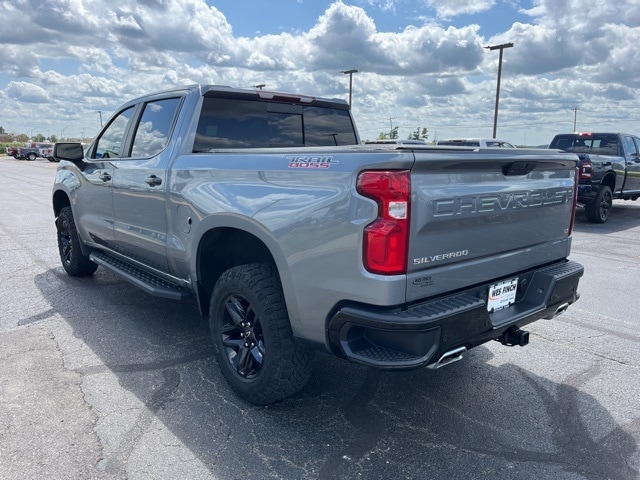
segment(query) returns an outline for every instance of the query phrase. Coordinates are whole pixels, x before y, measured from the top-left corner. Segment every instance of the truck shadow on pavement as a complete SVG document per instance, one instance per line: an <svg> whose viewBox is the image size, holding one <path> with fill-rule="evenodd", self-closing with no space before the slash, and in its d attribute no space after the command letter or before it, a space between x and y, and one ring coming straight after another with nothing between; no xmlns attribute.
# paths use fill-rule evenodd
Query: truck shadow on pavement
<svg viewBox="0 0 640 480"><path fill-rule="evenodd" d="M463 361L435 371L424 370L396 373L377 371L318 354L314 376L300 393L271 407L253 407L235 397L220 374L212 355L208 329L192 302L182 303L149 297L102 269L90 278L70 278L59 267L37 276L34 281L51 307L49 312L24 320L22 324L59 320L73 331L68 340L58 339L65 366L79 375L85 400L97 417L94 428L103 448L100 468L111 478L128 477L133 469L137 478L179 478L254 479L273 478L368 479L533 478L542 479L575 478L629 479L637 477L640 420L621 428L597 399L581 390L583 385L599 373L599 364L576 367L577 373L558 383L509 362L493 366L491 349L483 346L472 350Z"/></svg>

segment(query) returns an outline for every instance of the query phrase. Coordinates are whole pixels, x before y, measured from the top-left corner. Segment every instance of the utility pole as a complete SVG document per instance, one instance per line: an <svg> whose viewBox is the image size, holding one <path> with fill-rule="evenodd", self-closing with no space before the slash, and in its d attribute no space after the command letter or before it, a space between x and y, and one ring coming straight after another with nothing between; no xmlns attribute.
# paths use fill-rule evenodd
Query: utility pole
<svg viewBox="0 0 640 480"><path fill-rule="evenodd" d="M514 46L514 44L510 42L511 43L500 44L502 45L487 46L483 47L492 50L500 50L499 61L497 81L496 96L494 116L493 133L493 138L496 139L499 98L501 78L501 74L503 57L503 50Z"/></svg>
<svg viewBox="0 0 640 480"><path fill-rule="evenodd" d="M261 90L267 85L265 84L258 84L253 87L260 90Z"/></svg>
<svg viewBox="0 0 640 480"><path fill-rule="evenodd" d="M574 117L573 132L577 132L577 114L578 108L577 106L573 108L574 113Z"/></svg>
<svg viewBox="0 0 640 480"><path fill-rule="evenodd" d="M349 76L349 108L351 108L352 102L352 89L353 81L352 83L353 75L353 74L358 72L358 70L356 69L351 69L349 70L344 70L340 71L341 73L350 75Z"/></svg>

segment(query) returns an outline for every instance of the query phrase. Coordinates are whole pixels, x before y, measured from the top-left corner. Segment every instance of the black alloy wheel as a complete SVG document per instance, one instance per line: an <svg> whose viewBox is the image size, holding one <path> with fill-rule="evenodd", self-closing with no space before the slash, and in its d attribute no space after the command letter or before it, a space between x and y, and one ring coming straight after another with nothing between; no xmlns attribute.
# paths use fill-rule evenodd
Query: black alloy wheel
<svg viewBox="0 0 640 480"><path fill-rule="evenodd" d="M277 269L270 263L251 263L237 266L229 269L220 276L212 292L209 314L210 329L215 350L216 359L226 381L240 398L257 405L264 405L277 402L297 392L306 384L311 372L312 353L294 341L288 314Z"/></svg>
<svg viewBox="0 0 640 480"><path fill-rule="evenodd" d="M68 274L72 276L83 276L92 274L97 270L98 265L92 261L88 256L84 255L81 249L80 242L72 212L71 207L63 207L56 222L58 250L63 267Z"/></svg>
<svg viewBox="0 0 640 480"><path fill-rule="evenodd" d="M613 204L613 195L611 189L606 185L602 185L599 190L593 202L585 206L585 211L587 219L590 223L596 223L601 224L606 222L610 214Z"/></svg>
<svg viewBox="0 0 640 480"><path fill-rule="evenodd" d="M225 313L222 320L223 324L221 334L226 357L240 377L247 379L254 379L262 369L265 353L264 336L262 330L261 321L249 301L241 295L231 293L225 300Z"/></svg>

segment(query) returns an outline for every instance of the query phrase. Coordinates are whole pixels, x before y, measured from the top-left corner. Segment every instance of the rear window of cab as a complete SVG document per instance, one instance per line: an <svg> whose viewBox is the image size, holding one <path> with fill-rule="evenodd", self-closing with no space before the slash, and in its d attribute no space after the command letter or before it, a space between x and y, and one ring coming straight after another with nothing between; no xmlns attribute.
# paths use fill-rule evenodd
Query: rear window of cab
<svg viewBox="0 0 640 480"><path fill-rule="evenodd" d="M204 152L216 149L292 147L313 146L357 145L357 138L348 110L321 106L271 102L249 99L205 97L197 129L193 152Z"/></svg>

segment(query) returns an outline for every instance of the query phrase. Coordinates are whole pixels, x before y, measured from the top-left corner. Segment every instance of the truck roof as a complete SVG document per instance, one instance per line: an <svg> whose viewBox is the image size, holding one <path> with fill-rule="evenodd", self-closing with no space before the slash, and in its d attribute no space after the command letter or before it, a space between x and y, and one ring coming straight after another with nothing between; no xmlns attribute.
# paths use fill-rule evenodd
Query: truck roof
<svg viewBox="0 0 640 480"><path fill-rule="evenodd" d="M169 93L192 92L198 92L202 95L210 94L218 92L230 95L236 94L241 95L255 95L264 101L283 102L293 102L305 104L310 104L320 102L331 104L334 108L349 109L349 105L347 101L341 98L334 98L304 95L301 94L248 88L240 88L222 85L210 84L192 84L158 91L132 99L126 104L137 103L143 98L152 97L158 95L165 95Z"/></svg>

